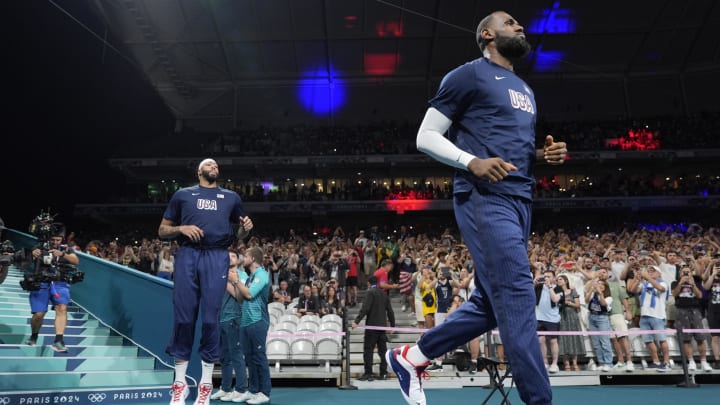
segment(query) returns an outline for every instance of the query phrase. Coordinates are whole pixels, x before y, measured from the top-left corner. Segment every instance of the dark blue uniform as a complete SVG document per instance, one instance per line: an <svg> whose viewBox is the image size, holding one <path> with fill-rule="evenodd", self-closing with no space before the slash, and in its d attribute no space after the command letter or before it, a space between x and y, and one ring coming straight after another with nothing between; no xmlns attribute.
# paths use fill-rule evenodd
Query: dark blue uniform
<svg viewBox="0 0 720 405"><path fill-rule="evenodd" d="M534 182L532 169L535 159L535 133L536 107L532 89L514 73L482 57L462 65L446 75L430 104L453 122L449 132L450 139L460 148L480 158L498 157L518 168L501 181L494 184L479 178L467 171L457 170L454 183L454 208L457 222L474 260L476 289L467 302L452 313L444 323L422 335L417 345L426 357L435 358L498 326L521 398L527 404L548 404L552 402L552 395L536 333L535 298L527 253L531 216L531 199ZM545 376L539 382L536 376Z"/></svg>
<svg viewBox="0 0 720 405"><path fill-rule="evenodd" d="M182 189L174 193L167 207L163 217L177 225L195 225L202 229L204 236L197 244L181 234L178 240L181 246L175 255L174 276L175 284L173 293L174 313L174 331L166 352L176 358L185 360L190 359L199 307L202 309L202 337L199 349L202 360L206 362L216 362L220 360L220 338L219 313L226 286L229 258L227 249L234 241L233 223L238 223L241 216L245 216L239 195L233 191L221 188L206 188L199 185Z"/></svg>

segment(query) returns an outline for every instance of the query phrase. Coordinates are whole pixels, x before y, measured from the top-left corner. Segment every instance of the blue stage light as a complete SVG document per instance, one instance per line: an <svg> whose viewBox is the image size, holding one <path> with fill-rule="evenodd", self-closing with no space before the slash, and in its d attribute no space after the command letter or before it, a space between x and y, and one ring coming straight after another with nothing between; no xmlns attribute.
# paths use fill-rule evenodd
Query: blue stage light
<svg viewBox="0 0 720 405"><path fill-rule="evenodd" d="M575 32L575 20L573 11L568 9L560 8L560 2L556 1L551 8L542 9L537 13L537 17L531 20L530 24L527 26L526 31L532 34L540 34L544 33L551 34L566 34Z"/></svg>
<svg viewBox="0 0 720 405"><path fill-rule="evenodd" d="M336 77L336 72L331 69L321 68L305 72L298 84L297 95L304 109L318 116L324 116L334 112L341 108L346 102L346 91L344 82Z"/></svg>

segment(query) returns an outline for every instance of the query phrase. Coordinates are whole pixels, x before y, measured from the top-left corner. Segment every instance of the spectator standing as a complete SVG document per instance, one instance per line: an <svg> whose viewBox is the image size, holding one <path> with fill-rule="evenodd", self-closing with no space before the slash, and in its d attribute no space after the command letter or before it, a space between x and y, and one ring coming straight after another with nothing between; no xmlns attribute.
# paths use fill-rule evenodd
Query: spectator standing
<svg viewBox="0 0 720 405"><path fill-rule="evenodd" d="M445 320L452 304L453 296L453 288L451 284L451 280L448 279L451 273L451 269L448 267L442 267L438 273L435 290L436 304L436 311L434 315L434 321L436 325L442 324ZM443 356L434 359L434 364L429 365L425 370L429 372L436 371L438 372L443 371Z"/></svg>
<svg viewBox="0 0 720 405"><path fill-rule="evenodd" d="M248 276L243 268L238 268L239 264L244 262L244 257L238 254L236 250L230 249L228 253L230 266L227 277L227 288L223 300L220 316L221 337L220 341L221 347L221 388L210 396L211 401L217 399L223 401L244 402L252 398L247 389L247 375L243 349L240 344L240 332L241 304L243 297L236 293L235 285L239 283L245 284ZM233 371L235 375L235 386L232 385Z"/></svg>
<svg viewBox="0 0 720 405"><path fill-rule="evenodd" d="M590 281L586 287L586 294L585 298L587 303L589 313L588 326L590 331L611 331L610 320L609 315L612 304L612 298L610 295L610 290L607 281L597 278ZM601 335L591 335L591 339L594 351L598 361L599 369L604 372L609 372L612 367L612 361L613 359L611 342L608 333Z"/></svg>
<svg viewBox="0 0 720 405"><path fill-rule="evenodd" d="M366 326L391 327L395 327L395 316L388 295L381 290L378 286L378 281L375 276L371 276L368 281L368 289L362 304L360 311L351 325L353 329L366 317ZM381 360L380 367L379 379L383 380L387 378L387 369L388 365L385 356L387 349L387 333L383 330L375 330L365 329L364 336L363 356L364 362L364 374L359 379L371 381L374 379L372 372L372 363L373 352L376 346Z"/></svg>
<svg viewBox="0 0 720 405"><path fill-rule="evenodd" d="M380 268L373 274L377 281L376 286L387 294L389 294L390 289L396 289L400 286L395 283L391 283L389 280L389 273L393 266L393 261L390 259L384 259L380 264Z"/></svg>
<svg viewBox="0 0 720 405"><path fill-rule="evenodd" d="M536 278L535 283L535 287L537 311L537 330L545 332L556 332L560 330L561 315L560 314L560 308L563 304L564 296L564 290L555 283L555 276L553 270L546 270L542 277ZM559 354L558 335L539 335L540 348L543 358L546 362L547 371L551 373L557 373L559 370L558 364ZM549 365L547 362L547 346L550 345L551 357L551 361Z"/></svg>
<svg viewBox="0 0 720 405"><path fill-rule="evenodd" d="M671 284L671 292L675 299L675 304L677 312L676 325L677 329L700 329L704 328L701 310L701 299L703 296L702 281L701 277L694 274L689 265L685 264L681 268L679 275L679 279ZM693 371L697 370L697 366L694 360L693 351L691 340L694 336L701 364L702 371L712 371L712 367L708 363L706 358L707 352L705 341L705 334L701 333L683 333L684 340L682 343L688 362L688 370Z"/></svg>
<svg viewBox="0 0 720 405"><path fill-rule="evenodd" d="M353 307L357 305L358 295L358 269L361 264L358 253L353 248L348 255L346 261L348 265L347 278L346 282L347 294L346 302L349 307Z"/></svg>
<svg viewBox="0 0 720 405"><path fill-rule="evenodd" d="M337 289L342 298L346 298L345 293L347 276L349 269L348 261L342 258L342 252L338 250L333 250L329 259L322 266L327 278L322 281L326 281L329 279L334 279L338 280L338 284Z"/></svg>
<svg viewBox="0 0 720 405"><path fill-rule="evenodd" d="M399 269L399 292L403 299L402 309L403 313L409 309L414 313L414 302L412 276L417 271L417 267L409 252L406 253L404 257L400 256Z"/></svg>
<svg viewBox="0 0 720 405"><path fill-rule="evenodd" d="M716 254L712 261L706 269L705 274L705 279L703 286L708 293L707 310L707 319L709 328L714 329L720 329L720 254ZM720 332L712 332L711 337L712 351L714 355L715 363L715 369L720 369Z"/></svg>
<svg viewBox="0 0 720 405"><path fill-rule="evenodd" d="M665 372L671 370L669 362L669 348L666 335L664 332L666 325L665 321L666 311L665 305L669 294L667 283L662 280L660 270L658 266L650 266L642 271L635 272L635 292L639 294L639 302L641 313L640 328L644 330L664 331L643 335L643 339L646 344L653 363L647 365L648 369L654 369L660 372ZM655 341L657 341L661 348L664 362L660 363L657 348Z"/></svg>
<svg viewBox="0 0 720 405"><path fill-rule="evenodd" d="M579 319L580 307L580 302L578 294L576 290L570 287L568 277L564 274L560 274L557 278L557 285L563 289L564 297L564 305L561 306L561 315L560 330L578 332L582 330L581 324ZM579 371L580 369L577 360L579 355L585 355L585 346L581 335L561 335L558 340L560 354L564 359L564 371Z"/></svg>
<svg viewBox="0 0 720 405"><path fill-rule="evenodd" d="M269 315L267 303L270 289L270 275L262 266L263 258L263 250L258 247L252 247L245 252L244 267L250 274L245 284L239 283L234 284L238 294L244 298L240 324L240 344L243 349L248 370L249 384L249 391L252 397L245 402L250 405L266 404L270 402L271 381L266 352L266 343L269 326Z"/></svg>
<svg viewBox="0 0 720 405"><path fill-rule="evenodd" d="M422 305L422 310L426 328L432 328L435 324L435 318L434 318L437 306L437 294L435 289L437 284L437 280L434 271L431 269L425 269L423 272L420 290Z"/></svg>
<svg viewBox="0 0 720 405"><path fill-rule="evenodd" d="M628 372L634 371L634 365L632 361L630 342L628 336L628 324L632 319L632 315L629 304L627 290L615 276L615 273L604 268L597 271L598 279L607 282L613 303L610 308L609 317L611 329L616 333L610 336L610 340L617 357L617 363L613 366L613 370L624 370Z"/></svg>
<svg viewBox="0 0 720 405"><path fill-rule="evenodd" d="M368 240L365 245L363 249L363 267L365 278L366 280L376 272L377 268L377 252L374 240Z"/></svg>
<svg viewBox="0 0 720 405"><path fill-rule="evenodd" d="M158 262L158 271L157 273L158 277L168 280L172 280L173 276L174 266L174 258L169 247L163 247Z"/></svg>

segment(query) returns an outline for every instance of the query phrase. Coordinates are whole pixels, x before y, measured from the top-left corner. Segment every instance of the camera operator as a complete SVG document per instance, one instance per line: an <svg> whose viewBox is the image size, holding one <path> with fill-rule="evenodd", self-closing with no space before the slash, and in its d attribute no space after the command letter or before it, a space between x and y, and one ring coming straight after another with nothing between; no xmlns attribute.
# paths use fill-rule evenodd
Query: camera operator
<svg viewBox="0 0 720 405"><path fill-rule="evenodd" d="M80 262L78 256L62 244L64 237L63 232L55 230L51 234L48 242L41 243L30 251L35 262L35 276L44 275L40 278L39 289L30 292L29 299L32 314L31 325L31 336L26 344L33 346L37 344L38 335L49 303L51 302L56 313L55 322L55 330L56 336L51 348L58 352L68 352L64 343L63 336L67 321L67 306L70 301L70 285L62 275L62 268L68 265L76 265Z"/></svg>

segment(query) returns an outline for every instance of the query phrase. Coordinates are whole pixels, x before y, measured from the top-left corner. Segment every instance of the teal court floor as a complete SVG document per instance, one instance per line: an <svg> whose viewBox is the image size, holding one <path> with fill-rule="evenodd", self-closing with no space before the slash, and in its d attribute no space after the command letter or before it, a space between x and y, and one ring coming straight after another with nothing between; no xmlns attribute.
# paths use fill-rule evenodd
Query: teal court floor
<svg viewBox="0 0 720 405"><path fill-rule="evenodd" d="M720 384L709 384L694 388L684 388L673 386L585 386L557 387L553 389L555 405L606 405L611 404L616 405L633 404L674 405L691 403L704 404L720 403ZM399 390L378 389L346 391L335 388L314 388L275 388L271 394L271 405L322 405L326 404L349 405L405 405ZM489 389L472 387L459 389L427 389L426 393L428 405L445 405L449 404L480 405L489 393ZM515 388L511 389L509 397L512 404L522 404ZM496 392L487 404L500 404L502 397ZM186 405L193 405L192 397L187 400ZM215 403L220 404L225 402L213 401ZM135 405L146 405L139 403Z"/></svg>

